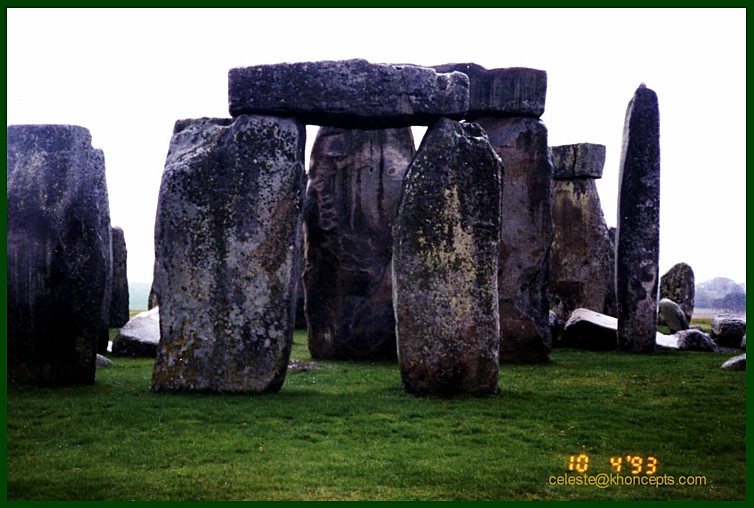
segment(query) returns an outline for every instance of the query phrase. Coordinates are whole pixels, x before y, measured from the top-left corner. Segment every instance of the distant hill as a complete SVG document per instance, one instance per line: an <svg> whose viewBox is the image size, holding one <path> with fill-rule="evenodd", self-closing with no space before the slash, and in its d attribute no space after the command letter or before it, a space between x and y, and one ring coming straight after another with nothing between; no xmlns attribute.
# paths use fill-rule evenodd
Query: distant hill
<svg viewBox="0 0 754 508"><path fill-rule="evenodd" d="M130 283L129 281L129 310L147 310L148 297L151 289L151 283L144 283L138 282Z"/></svg>
<svg viewBox="0 0 754 508"><path fill-rule="evenodd" d="M746 294L745 285L738 284L734 281L730 279L722 277L718 277L713 279L699 283L695 285L695 307L700 308L707 308L722 309L740 312L745 312L746 308Z"/></svg>

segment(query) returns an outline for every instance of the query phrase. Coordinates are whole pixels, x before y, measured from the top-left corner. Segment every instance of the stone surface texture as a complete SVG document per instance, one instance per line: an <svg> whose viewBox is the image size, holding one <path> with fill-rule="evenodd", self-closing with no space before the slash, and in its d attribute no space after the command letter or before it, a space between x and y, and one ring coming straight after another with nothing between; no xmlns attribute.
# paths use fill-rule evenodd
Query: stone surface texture
<svg viewBox="0 0 754 508"><path fill-rule="evenodd" d="M114 328L120 327L127 323L129 319L129 295L127 273L127 250L123 228L115 227L111 228L112 236L112 287L109 312L109 327Z"/></svg>
<svg viewBox="0 0 754 508"><path fill-rule="evenodd" d="M322 127L316 136L312 150L304 216L306 236L306 265L304 280L310 353L314 359L349 359L364 360L396 359L395 322L392 301L392 230L401 194L403 178L415 152L413 137L410 128L362 130Z"/></svg>
<svg viewBox="0 0 754 508"><path fill-rule="evenodd" d="M659 297L669 299L677 303L683 310L687 320L690 322L693 315L695 304L695 278L693 270L687 263L678 263L669 269L660 279Z"/></svg>
<svg viewBox="0 0 754 508"><path fill-rule="evenodd" d="M617 319L607 315L584 308L578 308L573 311L562 332L562 342L563 346L589 350L604 351L617 349Z"/></svg>
<svg viewBox="0 0 754 508"><path fill-rule="evenodd" d="M155 230L155 289L159 305L161 337L151 383L154 391L202 391L248 393L276 392L282 387L290 354L295 314L295 289L298 278L305 176L304 169L305 126L292 119L243 115L233 119L201 119L176 122L162 178Z"/></svg>
<svg viewBox="0 0 754 508"><path fill-rule="evenodd" d="M459 393L490 394L496 392L498 379L499 323L497 293L497 258L500 229L501 163L490 146L484 131L475 124L463 124L442 118L428 131L407 173L404 191L396 221L393 257L393 286L399 362L403 384L408 393L450 395Z"/></svg>
<svg viewBox="0 0 754 508"><path fill-rule="evenodd" d="M574 178L567 180L558 180L554 182L552 202L552 220L553 236L550 258L550 278L548 289L550 308L556 311L562 320L567 320L575 308L586 308L602 313L607 313L610 287L614 283L610 276L615 272L610 268L614 258L608 254L612 247L594 178Z"/></svg>
<svg viewBox="0 0 754 508"><path fill-rule="evenodd" d="M746 334L746 321L743 319L732 317L716 316L711 323L711 335L714 341L719 345L725 347L739 348L743 338Z"/></svg>
<svg viewBox="0 0 754 508"><path fill-rule="evenodd" d="M676 332L674 335L678 338L678 349L681 350L714 352L718 350L717 346L712 340L710 336L702 331L697 329L687 329Z"/></svg>
<svg viewBox="0 0 754 508"><path fill-rule="evenodd" d="M468 118L474 118L480 116L495 116L540 117L544 112L547 87L547 75L545 71L536 69L517 67L511 68L487 69L477 64L471 63L451 63L432 67L440 73L462 72L468 75L470 83L469 94L469 105Z"/></svg>
<svg viewBox="0 0 754 508"><path fill-rule="evenodd" d="M96 355L100 345L106 350L112 276L110 216L103 151L92 147L90 131L82 127L66 125L12 125L7 128L7 373L9 382L52 386L94 383Z"/></svg>
<svg viewBox="0 0 754 508"><path fill-rule="evenodd" d="M553 167L553 176L555 180L568 180L576 178L585 178L598 179L602 177L606 155L606 148L604 145L588 143L582 143L578 144L564 145L550 147L551 156Z"/></svg>
<svg viewBox="0 0 754 508"><path fill-rule="evenodd" d="M521 117L505 118L481 117L474 120L487 132L491 144L502 161L504 169L498 283L501 339L500 362L523 363L548 362L551 343L549 324L549 300L547 290L549 281L550 249L552 238L551 204L552 200L552 170L547 141L547 128L538 119Z"/></svg>
<svg viewBox="0 0 754 508"><path fill-rule="evenodd" d="M683 311L677 303L667 298L664 298L659 300L658 311L658 323L667 325L672 333L687 329L689 328L689 324Z"/></svg>
<svg viewBox="0 0 754 508"><path fill-rule="evenodd" d="M659 106L656 93L642 84L636 91L627 108L623 136L623 144L620 163L617 230L616 235L616 297L618 313L618 329L619 349L643 354L655 350L659 278L660 176Z"/></svg>
<svg viewBox="0 0 754 508"><path fill-rule="evenodd" d="M113 339L112 348L112 355L123 357L156 357L158 347L160 338L159 315L159 306L136 315L127 322L119 331L118 335Z"/></svg>
<svg viewBox="0 0 754 508"><path fill-rule="evenodd" d="M229 108L231 116L243 114L260 114L280 116L293 116L306 123L327 126L362 129L407 127L413 125L430 125L440 117L462 118L467 113L469 102L469 79L464 73L437 73L434 69L412 65L373 64L361 59L292 63L234 68L229 71Z"/></svg>

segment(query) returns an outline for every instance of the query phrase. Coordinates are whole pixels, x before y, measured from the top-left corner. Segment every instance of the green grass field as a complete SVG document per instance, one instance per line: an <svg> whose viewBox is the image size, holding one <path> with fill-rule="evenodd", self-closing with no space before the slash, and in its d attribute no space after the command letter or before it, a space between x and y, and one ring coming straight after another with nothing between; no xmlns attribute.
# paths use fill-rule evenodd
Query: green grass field
<svg viewBox="0 0 754 508"><path fill-rule="evenodd" d="M417 398L402 391L398 366L391 363L320 362L322 369L289 373L280 393L259 396L151 393L150 384L152 360L114 358L116 368L99 370L94 386L57 389L9 388L7 406L7 499L12 500L690 500L743 500L745 496L745 373L720 370L719 365L732 354L661 352L648 356L555 349L547 366L501 366L499 395L482 398ZM640 457L645 468L653 456L657 461L656 472L631 474L625 456ZM586 474L568 470L569 456L583 454L590 457ZM303 332L296 332L293 359L310 360ZM623 457L623 470L619 475L610 468L610 457ZM613 486L567 485L611 478Z"/></svg>

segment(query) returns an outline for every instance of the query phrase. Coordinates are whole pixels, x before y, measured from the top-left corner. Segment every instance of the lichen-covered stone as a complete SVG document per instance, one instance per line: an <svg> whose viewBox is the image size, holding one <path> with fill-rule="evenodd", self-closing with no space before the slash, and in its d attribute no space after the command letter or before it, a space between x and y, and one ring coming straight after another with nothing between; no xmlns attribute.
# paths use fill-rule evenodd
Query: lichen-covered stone
<svg viewBox="0 0 754 508"><path fill-rule="evenodd" d="M176 122L160 189L155 232L155 291L159 302L160 340L151 385L155 391L276 392L283 384L291 349L295 310L295 288L299 273L299 253L305 176L303 167L305 132L303 124L291 119L244 115L234 119L201 119Z"/></svg>
<svg viewBox="0 0 754 508"><path fill-rule="evenodd" d="M616 296L618 316L619 349L639 353L652 352L655 348L659 277L660 161L659 130L659 107L656 93L642 84L636 91L627 108L623 137L623 144L620 164L617 229L616 236Z"/></svg>
<svg viewBox="0 0 754 508"><path fill-rule="evenodd" d="M500 362L533 363L548 361L551 344L549 324L549 301L548 294L550 245L552 240L552 170L547 141L547 129L541 121L533 118L504 118L482 117L476 120L488 134L491 144L501 159L504 167L501 230L498 283L501 339Z"/></svg>
<svg viewBox="0 0 754 508"><path fill-rule="evenodd" d="M553 166L553 176L555 180L571 179L578 178L590 178L597 179L602 177L603 170L606 156L606 148L604 145L588 143L582 143L578 144L566 145L549 147Z"/></svg>
<svg viewBox="0 0 754 508"><path fill-rule="evenodd" d="M610 264L614 260L608 255L611 248L608 232L594 178L576 178L567 180L555 180L554 185L552 203L553 238L550 259L550 279L548 287L550 307L565 322L575 308L585 308L601 313L605 313L612 272Z"/></svg>
<svg viewBox="0 0 754 508"><path fill-rule="evenodd" d="M746 320L734 317L716 316L711 323L711 331L712 339L719 345L724 347L739 348L743 339L746 334Z"/></svg>
<svg viewBox="0 0 754 508"><path fill-rule="evenodd" d="M544 113L547 85L547 76L546 71L519 67L509 68L487 69L480 65L473 63L451 63L432 67L441 73L462 72L468 75L470 84L469 93L469 110L466 118L473 119L480 116L525 116L538 118Z"/></svg>
<svg viewBox="0 0 754 508"><path fill-rule="evenodd" d="M497 270L502 164L490 146L484 131L475 124L463 124L442 118L428 131L407 173L404 191L396 222L393 261L393 286L399 361L402 380L407 391L414 394L490 394L496 391L498 376L499 323L497 293Z"/></svg>
<svg viewBox="0 0 754 508"><path fill-rule="evenodd" d="M392 301L392 229L400 200L403 178L415 152L413 137L410 128L378 130L356 130L323 127L319 130L312 149L304 218L306 229L306 267L305 271L306 309L309 335L308 346L313 359L392 359L396 358L395 323Z"/></svg>
<svg viewBox="0 0 754 508"><path fill-rule="evenodd" d="M373 64L361 59L340 61L327 61L292 63L235 68L229 71L229 110L233 117L243 114L264 114L280 116L293 116L306 123L327 126L362 129L407 127L413 125L430 125L440 117L462 118L469 108L469 79L464 73L437 73L434 69L412 65Z"/></svg>
<svg viewBox="0 0 754 508"><path fill-rule="evenodd" d="M122 229L118 227L112 227L112 285L109 314L109 326L117 328L126 324L129 320L129 295L127 273L127 251L124 233Z"/></svg>
<svg viewBox="0 0 754 508"><path fill-rule="evenodd" d="M7 128L7 362L9 382L24 384L54 385L94 384L96 355L103 336L106 349L112 269L110 219L104 157L101 150L92 148L90 131L82 127L66 125L14 125Z"/></svg>
<svg viewBox="0 0 754 508"><path fill-rule="evenodd" d="M677 303L683 310L687 320L690 322L693 315L695 304L695 278L693 270L687 263L678 263L669 269L660 279L659 297L669 299Z"/></svg>

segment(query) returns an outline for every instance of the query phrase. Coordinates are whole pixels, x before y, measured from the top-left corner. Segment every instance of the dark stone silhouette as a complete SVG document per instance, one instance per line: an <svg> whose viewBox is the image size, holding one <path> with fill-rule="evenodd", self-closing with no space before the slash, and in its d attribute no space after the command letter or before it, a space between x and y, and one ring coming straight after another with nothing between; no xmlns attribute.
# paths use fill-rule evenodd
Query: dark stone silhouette
<svg viewBox="0 0 754 508"><path fill-rule="evenodd" d="M580 308L573 311L561 334L563 346L588 350L604 351L617 349L617 319L613 317L587 309Z"/></svg>
<svg viewBox="0 0 754 508"><path fill-rule="evenodd" d="M155 291L159 301L160 339L151 385L155 391L200 391L257 393L278 391L284 382L292 344L295 309L295 287L298 280L304 183L304 125L290 119L246 115L233 119L203 119L176 122L161 184L155 231Z"/></svg>
<svg viewBox="0 0 754 508"><path fill-rule="evenodd" d="M396 357L395 324L392 301L392 229L399 202L404 174L415 153L413 138L410 128L379 130L356 130L323 127L319 130L312 149L304 218L306 230L306 266L304 278L309 351L314 359L388 359Z"/></svg>
<svg viewBox="0 0 754 508"><path fill-rule="evenodd" d="M393 284L399 363L405 389L412 394L490 394L496 391L498 376L499 322L497 294L497 260L500 225L501 177L502 165L492 149L483 130L473 123L464 124L442 118L428 131L406 175L404 192L396 221L393 266Z"/></svg>
<svg viewBox="0 0 754 508"><path fill-rule="evenodd" d="M687 263L678 263L672 267L660 279L659 297L671 300L679 305L685 314L686 320L690 322L693 314L695 303L695 279L693 270Z"/></svg>
<svg viewBox="0 0 754 508"><path fill-rule="evenodd" d="M621 350L639 353L652 352L655 348L659 277L660 155L659 136L659 107L656 93L642 84L636 91L627 108L623 137L623 146L620 165L618 211L618 225L616 235L616 288L618 315L618 342Z"/></svg>
<svg viewBox="0 0 754 508"><path fill-rule="evenodd" d="M306 123L325 126L362 129L407 127L413 125L430 125L440 117L460 118L467 112L469 103L469 78L463 73L437 73L434 69L412 65L373 64L361 59L352 60L291 63L236 68L229 70L229 108L231 116L243 114L260 114L295 117Z"/></svg>
<svg viewBox="0 0 754 508"><path fill-rule="evenodd" d="M91 147L91 135L86 128L67 125L14 125L7 128L7 354L8 380L14 383L52 386L94 383L96 354L103 341L106 349L112 275L110 218L103 151Z"/></svg>
<svg viewBox="0 0 754 508"><path fill-rule="evenodd" d="M127 273L127 251L124 233L122 229L118 227L112 227L112 287L109 314L109 327L120 327L126 324L129 319L129 295Z"/></svg>

